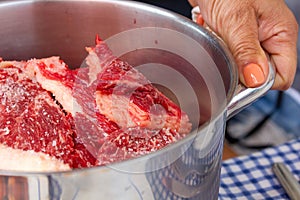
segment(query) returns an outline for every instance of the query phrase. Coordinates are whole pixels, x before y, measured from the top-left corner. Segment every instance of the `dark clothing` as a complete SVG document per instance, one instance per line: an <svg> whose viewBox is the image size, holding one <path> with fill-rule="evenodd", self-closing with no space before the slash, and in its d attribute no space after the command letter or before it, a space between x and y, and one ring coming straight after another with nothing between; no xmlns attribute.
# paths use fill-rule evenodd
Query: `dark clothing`
<svg viewBox="0 0 300 200"><path fill-rule="evenodd" d="M192 8L189 3L188 0L135 0L137 1L146 3L161 7L176 12L189 18L191 18L191 10Z"/></svg>

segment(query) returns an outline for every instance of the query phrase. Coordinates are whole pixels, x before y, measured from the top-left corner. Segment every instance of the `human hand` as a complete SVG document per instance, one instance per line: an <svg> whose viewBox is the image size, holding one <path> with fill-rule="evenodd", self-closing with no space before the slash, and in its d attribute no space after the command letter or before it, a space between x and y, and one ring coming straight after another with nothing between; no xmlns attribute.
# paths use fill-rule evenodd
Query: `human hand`
<svg viewBox="0 0 300 200"><path fill-rule="evenodd" d="M256 0L188 0L194 6L199 5L203 19L207 25L223 39L231 51L234 57L240 72L240 81L249 87L257 87L265 82L268 72L268 61L265 52L269 54L274 63L276 70L275 82L272 89L284 90L289 88L293 82L297 66L297 50L298 24L293 14L286 5L284 0L266 0L262 1Z"/></svg>

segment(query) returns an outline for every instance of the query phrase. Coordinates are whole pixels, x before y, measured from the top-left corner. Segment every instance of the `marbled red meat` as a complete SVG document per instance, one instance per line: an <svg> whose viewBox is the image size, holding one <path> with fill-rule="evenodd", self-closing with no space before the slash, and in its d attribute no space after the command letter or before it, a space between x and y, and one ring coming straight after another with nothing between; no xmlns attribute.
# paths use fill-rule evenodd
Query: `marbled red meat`
<svg viewBox="0 0 300 200"><path fill-rule="evenodd" d="M1 114L0 135L0 143L4 144L10 147L26 150L33 150L42 152L63 159L64 155L70 153L73 143L71 127L65 115L53 100L49 93L39 86L40 85L27 78L20 69L13 67L8 67L0 70L0 95L1 101L0 110Z"/></svg>
<svg viewBox="0 0 300 200"><path fill-rule="evenodd" d="M86 48L89 54L86 60L87 67L72 70L58 57L52 57L41 59L33 59L21 62L12 61L8 62L0 61L0 95L1 99L0 110L0 144L16 149L27 151L41 152L62 161L72 168L81 168L107 164L147 154L160 149L181 138L192 129L187 115L175 104L160 92L140 73L126 62L120 60L114 56L106 44L98 39L95 48Z"/></svg>
<svg viewBox="0 0 300 200"><path fill-rule="evenodd" d="M182 135L172 130L168 129L153 130L140 128L139 126L134 128L129 128L125 130L119 130L108 136L99 150L97 160L97 164L101 165L124 160L143 155L149 154L150 152L154 152L171 143L176 141L182 137Z"/></svg>
<svg viewBox="0 0 300 200"><path fill-rule="evenodd" d="M112 59L113 55L104 42L99 41L95 48L89 48L89 55L87 58L87 63L89 66L93 66L97 63L102 63L108 60L113 60L110 62L105 64L101 64L102 69L97 70L98 75L97 76L96 101L98 110L111 120L117 123L122 128L139 127L151 129L156 129L169 128L182 134L186 134L192 129L187 114L182 111L179 107L159 91L148 81L146 77L135 69L128 63L117 58ZM97 61L96 55L98 58L98 62Z"/></svg>
<svg viewBox="0 0 300 200"><path fill-rule="evenodd" d="M72 116L69 114L65 114L63 110L53 99L50 93L42 88L39 84L32 80L19 68L12 66L8 66L0 69L0 97L1 101L0 108L0 144L16 149L20 149L25 151L32 150L36 152L40 152L56 158L73 167L74 160L81 165L86 165L87 161L86 156L82 156L76 152L76 146L74 144L75 133L72 129ZM93 164L96 163L94 159Z"/></svg>

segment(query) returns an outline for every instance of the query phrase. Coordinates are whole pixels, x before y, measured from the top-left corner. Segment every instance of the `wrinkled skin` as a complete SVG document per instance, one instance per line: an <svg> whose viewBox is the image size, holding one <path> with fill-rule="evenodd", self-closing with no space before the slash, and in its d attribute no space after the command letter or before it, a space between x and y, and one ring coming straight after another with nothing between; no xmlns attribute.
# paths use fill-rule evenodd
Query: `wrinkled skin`
<svg viewBox="0 0 300 200"><path fill-rule="evenodd" d="M268 53L273 61L276 69L276 73L275 82L272 89L285 90L289 88L293 82L297 66L297 50L298 24L293 14L287 6L284 0L195 0L189 0L192 6L199 6L205 23L225 41L232 53L238 66L240 74L240 79L246 86L255 87L263 83L268 73L268 62L264 50ZM245 68L251 63L255 63L260 67L264 79L261 83L245 81L246 73Z"/></svg>

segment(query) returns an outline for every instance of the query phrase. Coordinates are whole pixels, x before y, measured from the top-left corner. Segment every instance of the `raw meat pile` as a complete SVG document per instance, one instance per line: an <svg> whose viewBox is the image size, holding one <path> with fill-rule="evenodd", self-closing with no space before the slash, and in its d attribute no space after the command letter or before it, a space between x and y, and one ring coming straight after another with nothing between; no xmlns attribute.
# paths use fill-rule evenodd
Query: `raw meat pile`
<svg viewBox="0 0 300 200"><path fill-rule="evenodd" d="M192 129L187 115L180 108L161 93L140 73L127 63L115 57L105 43L97 38L95 47L87 48L88 54L86 61L87 67L72 70L58 57L52 57L41 59L33 59L26 61L0 61L0 169L19 170L47 171L89 167L107 164L147 154L160 149L169 144L185 136Z"/></svg>

